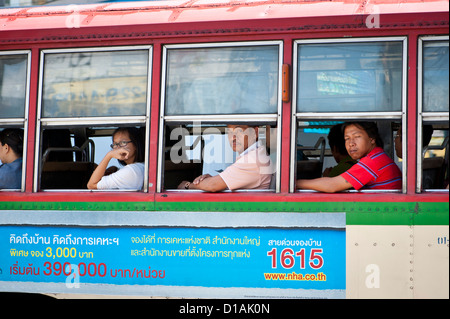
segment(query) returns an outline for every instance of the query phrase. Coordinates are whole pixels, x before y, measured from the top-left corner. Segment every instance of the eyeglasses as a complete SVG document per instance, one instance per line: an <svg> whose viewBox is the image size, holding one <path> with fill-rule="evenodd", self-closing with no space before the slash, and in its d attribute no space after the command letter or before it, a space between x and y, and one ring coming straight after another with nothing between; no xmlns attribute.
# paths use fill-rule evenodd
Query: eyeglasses
<svg viewBox="0 0 450 319"><path fill-rule="evenodd" d="M133 142L131 141L119 141L121 142L114 143L109 146L113 149L115 149L121 147L125 147L127 144Z"/></svg>

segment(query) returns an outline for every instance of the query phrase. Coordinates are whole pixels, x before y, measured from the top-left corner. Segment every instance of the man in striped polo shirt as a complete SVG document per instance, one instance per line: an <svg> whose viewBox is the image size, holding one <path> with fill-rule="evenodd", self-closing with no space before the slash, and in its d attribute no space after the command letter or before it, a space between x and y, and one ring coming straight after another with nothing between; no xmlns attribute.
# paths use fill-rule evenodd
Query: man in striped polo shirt
<svg viewBox="0 0 450 319"><path fill-rule="evenodd" d="M383 150L383 142L380 138L376 124L371 122L351 122L343 125L345 143L348 154L355 160L359 162L345 172L338 176L330 178L325 177L311 180L297 180L296 185L298 189L310 189L330 193L337 192L352 188L358 190L363 188L374 189L401 189L402 185L401 172L395 163Z"/></svg>

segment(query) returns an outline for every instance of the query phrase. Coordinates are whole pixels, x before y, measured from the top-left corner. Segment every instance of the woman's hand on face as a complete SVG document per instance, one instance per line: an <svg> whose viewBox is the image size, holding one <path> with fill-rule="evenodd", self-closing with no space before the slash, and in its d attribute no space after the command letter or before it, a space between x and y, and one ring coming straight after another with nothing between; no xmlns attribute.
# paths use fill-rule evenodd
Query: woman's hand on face
<svg viewBox="0 0 450 319"><path fill-rule="evenodd" d="M117 148L110 151L110 154L112 158L116 158L115 159L124 161L128 159L130 153L126 148L122 147L123 148Z"/></svg>

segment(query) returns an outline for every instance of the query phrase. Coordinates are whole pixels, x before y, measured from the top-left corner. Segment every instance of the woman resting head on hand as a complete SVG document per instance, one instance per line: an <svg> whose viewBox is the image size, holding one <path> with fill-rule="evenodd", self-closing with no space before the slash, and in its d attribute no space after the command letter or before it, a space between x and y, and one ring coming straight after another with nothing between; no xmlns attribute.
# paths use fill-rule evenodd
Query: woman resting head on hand
<svg viewBox="0 0 450 319"><path fill-rule="evenodd" d="M126 128L120 128L116 129L112 136L113 140L110 151L105 156L94 171L87 185L88 189L131 189L138 190L142 189L144 180L144 145L142 135L138 128L131 127ZM111 174L107 175L107 168L109 163L113 158L117 159L124 167Z"/></svg>

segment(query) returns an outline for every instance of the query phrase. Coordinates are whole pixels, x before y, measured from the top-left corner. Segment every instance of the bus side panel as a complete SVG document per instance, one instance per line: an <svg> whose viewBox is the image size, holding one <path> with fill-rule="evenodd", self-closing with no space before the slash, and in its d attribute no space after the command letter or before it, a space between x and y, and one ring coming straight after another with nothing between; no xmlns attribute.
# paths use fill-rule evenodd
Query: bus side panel
<svg viewBox="0 0 450 319"><path fill-rule="evenodd" d="M449 298L449 226L414 226L414 298Z"/></svg>
<svg viewBox="0 0 450 319"><path fill-rule="evenodd" d="M383 226L347 225L347 249L346 284L347 298L439 298L449 298L449 275L448 226Z"/></svg>

